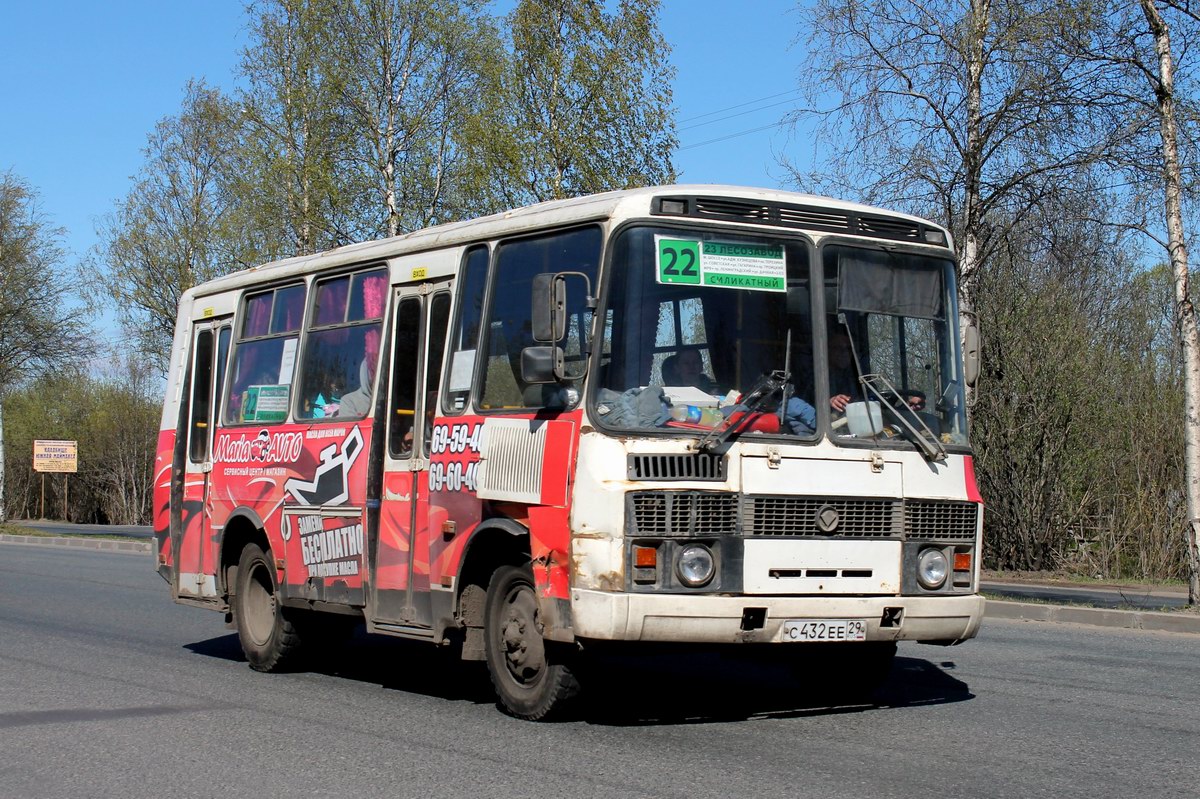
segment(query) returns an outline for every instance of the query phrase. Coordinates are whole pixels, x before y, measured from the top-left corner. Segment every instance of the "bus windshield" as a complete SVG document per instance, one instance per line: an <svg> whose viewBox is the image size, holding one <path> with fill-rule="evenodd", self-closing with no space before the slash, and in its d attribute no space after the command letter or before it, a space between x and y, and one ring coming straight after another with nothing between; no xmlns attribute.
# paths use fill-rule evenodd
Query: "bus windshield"
<svg viewBox="0 0 1200 799"><path fill-rule="evenodd" d="M743 413L746 429L806 437L816 436L813 330L809 247L804 240L705 230L635 227L620 233L614 244L595 410L599 424L613 428L694 431L714 428L735 413ZM736 401L773 372L789 372L788 384L745 414Z"/></svg>
<svg viewBox="0 0 1200 799"><path fill-rule="evenodd" d="M614 429L672 431L694 436L733 423L744 432L817 439L820 417L829 417L833 439L847 443L863 438L905 446L915 431L945 444L967 443L957 359L953 266L949 259L840 245L825 246L818 271L810 261L810 246L802 239L706 230L636 227L623 230L614 241L594 410L598 424ZM740 400L769 376L786 371L789 377L780 390L747 408ZM823 286L824 318L814 318L813 286ZM884 386L888 410L863 381L865 376L872 385ZM822 332L828 347L813 346Z"/></svg>
<svg viewBox="0 0 1200 799"><path fill-rule="evenodd" d="M826 309L837 309L828 318L830 408L845 414L834 419L833 433L841 439L881 439L922 436L943 444L967 444L962 380L958 371L957 318L952 261L923 255L836 245L822 250Z"/></svg>

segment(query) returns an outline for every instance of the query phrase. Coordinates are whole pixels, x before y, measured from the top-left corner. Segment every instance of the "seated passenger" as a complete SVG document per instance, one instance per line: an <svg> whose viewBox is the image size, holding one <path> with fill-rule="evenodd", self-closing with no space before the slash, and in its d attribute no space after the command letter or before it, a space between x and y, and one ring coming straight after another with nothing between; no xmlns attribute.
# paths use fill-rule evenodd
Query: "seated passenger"
<svg viewBox="0 0 1200 799"><path fill-rule="evenodd" d="M860 385L853 357L850 338L844 329L836 328L830 331L828 352L829 358L830 408L837 413L844 413L846 407L854 397L860 396Z"/></svg>
<svg viewBox="0 0 1200 799"><path fill-rule="evenodd" d="M664 360L662 367L663 385L668 386L692 386L710 393L716 390L714 381L703 372L703 366L700 351L693 349L684 349Z"/></svg>
<svg viewBox="0 0 1200 799"><path fill-rule="evenodd" d="M369 366L365 358L360 363L359 374L359 384L357 388L343 396L337 411L336 415L343 417L365 417L371 412L371 397L372 383Z"/></svg>
<svg viewBox="0 0 1200 799"><path fill-rule="evenodd" d="M340 378L335 377L330 380L327 388L323 391L318 393L316 397L312 402L311 413L311 418L318 418L331 417L337 415L341 401L342 387L342 382Z"/></svg>
<svg viewBox="0 0 1200 799"><path fill-rule="evenodd" d="M933 434L937 435L941 433L941 422L936 414L926 412L926 396L924 392L918 389L909 388L901 392L907 407Z"/></svg>

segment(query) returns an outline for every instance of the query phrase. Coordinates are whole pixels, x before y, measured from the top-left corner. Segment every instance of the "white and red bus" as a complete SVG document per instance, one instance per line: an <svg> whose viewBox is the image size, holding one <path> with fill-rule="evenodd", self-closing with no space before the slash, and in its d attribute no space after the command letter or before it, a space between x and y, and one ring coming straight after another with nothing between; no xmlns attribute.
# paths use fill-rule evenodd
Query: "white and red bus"
<svg viewBox="0 0 1200 799"><path fill-rule="evenodd" d="M976 635L985 604L978 592L982 515L967 435L964 388L977 365L962 358L952 249L948 231L925 220L879 209L789 192L696 185L638 189L554 202L253 268L194 287L180 300L154 483L158 568L177 601L226 612L253 669L284 670L346 620L366 621L367 630L455 647L466 660L486 660L501 706L516 716L540 719L577 694L578 660L614 641L754 646L798 659L835 650L868 673L886 673L900 639L953 645Z"/></svg>

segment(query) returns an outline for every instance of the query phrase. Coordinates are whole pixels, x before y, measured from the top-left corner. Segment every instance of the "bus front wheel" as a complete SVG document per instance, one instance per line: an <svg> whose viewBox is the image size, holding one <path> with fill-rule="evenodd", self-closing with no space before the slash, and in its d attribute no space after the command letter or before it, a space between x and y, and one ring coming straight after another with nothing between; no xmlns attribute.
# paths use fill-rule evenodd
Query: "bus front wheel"
<svg viewBox="0 0 1200 799"><path fill-rule="evenodd" d="M492 577L487 591L484 629L486 660L490 676L501 707L513 716L529 720L538 720L560 712L579 692L579 683L568 661L568 653L561 647L547 641L541 636L537 601L531 569L506 566L496 571Z"/></svg>
<svg viewBox="0 0 1200 799"><path fill-rule="evenodd" d="M252 669L264 672L284 671L295 661L300 650L301 639L296 627L285 615L279 600L275 568L261 548L254 544L248 544L243 549L238 564L236 593L234 599L235 619L241 646Z"/></svg>

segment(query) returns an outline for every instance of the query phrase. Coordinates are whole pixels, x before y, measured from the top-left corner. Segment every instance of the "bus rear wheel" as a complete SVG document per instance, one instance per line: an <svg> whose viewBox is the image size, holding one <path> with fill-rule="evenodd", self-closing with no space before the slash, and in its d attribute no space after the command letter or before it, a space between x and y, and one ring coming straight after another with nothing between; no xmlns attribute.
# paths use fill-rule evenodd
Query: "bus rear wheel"
<svg viewBox="0 0 1200 799"><path fill-rule="evenodd" d="M542 638L538 614L538 602L530 569L506 566L495 572L490 582L486 598L484 631L486 658L489 674L502 709L519 719L538 720L560 713L579 692L580 687L565 650Z"/></svg>
<svg viewBox="0 0 1200 799"><path fill-rule="evenodd" d="M274 672L286 670L299 658L301 638L295 626L287 617L279 600L275 568L261 548L254 544L248 544L243 549L238 564L236 592L234 598L234 613L241 646L252 669L263 672Z"/></svg>

